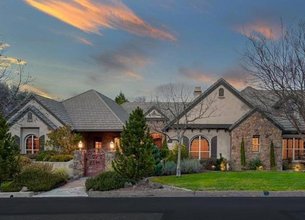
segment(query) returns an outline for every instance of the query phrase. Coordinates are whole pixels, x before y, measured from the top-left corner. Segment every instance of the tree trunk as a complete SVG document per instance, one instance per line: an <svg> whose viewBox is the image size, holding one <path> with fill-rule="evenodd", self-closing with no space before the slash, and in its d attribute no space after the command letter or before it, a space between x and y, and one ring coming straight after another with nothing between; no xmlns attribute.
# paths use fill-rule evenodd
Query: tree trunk
<svg viewBox="0 0 305 220"><path fill-rule="evenodd" d="M177 158L177 165L176 172L176 176L179 177L181 176L181 139L179 135L178 153Z"/></svg>

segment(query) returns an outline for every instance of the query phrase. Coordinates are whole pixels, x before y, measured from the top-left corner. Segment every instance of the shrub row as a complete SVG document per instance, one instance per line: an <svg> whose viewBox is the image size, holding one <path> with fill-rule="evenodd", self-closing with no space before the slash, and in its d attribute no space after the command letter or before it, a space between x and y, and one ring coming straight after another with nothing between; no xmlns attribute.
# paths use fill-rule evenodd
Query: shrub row
<svg viewBox="0 0 305 220"><path fill-rule="evenodd" d="M47 191L57 187L65 183L68 179L68 175L64 171L60 170L52 171L52 166L48 164L31 164L24 167L19 175L17 175L13 181L9 182L1 183L0 190L5 192L20 191L23 186L27 187L28 190L36 192L41 191Z"/></svg>
<svg viewBox="0 0 305 220"><path fill-rule="evenodd" d="M182 174L197 173L201 171L202 170L202 166L199 161L200 160L192 159L186 159L181 161L181 172ZM163 168L163 175L174 175L176 172L176 163L172 161L168 161L164 163Z"/></svg>

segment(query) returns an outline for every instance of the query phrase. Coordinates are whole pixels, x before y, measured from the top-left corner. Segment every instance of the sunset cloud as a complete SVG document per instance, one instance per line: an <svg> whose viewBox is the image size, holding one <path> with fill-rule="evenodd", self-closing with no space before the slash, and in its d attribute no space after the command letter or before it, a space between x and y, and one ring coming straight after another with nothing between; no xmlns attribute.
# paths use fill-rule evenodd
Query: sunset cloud
<svg viewBox="0 0 305 220"><path fill-rule="evenodd" d="M71 1L63 0L25 0L26 3L35 8L66 23L86 32L90 33L101 34L101 29L119 29L141 36L146 36L158 39L173 41L176 40L175 36L163 29L153 27L138 16L122 2L119 0L107 0L102 3L98 3L93 0L69 0Z"/></svg>
<svg viewBox="0 0 305 220"><path fill-rule="evenodd" d="M222 73L218 74L212 73L208 73L197 69L187 68L180 68L179 71L180 75L181 75L187 79L198 83L198 82L208 86L216 82L219 78L223 78L226 80L236 88L241 89L247 86L248 84L249 77L250 77L248 73L247 73L240 67L237 67L229 69L226 70Z"/></svg>
<svg viewBox="0 0 305 220"><path fill-rule="evenodd" d="M262 35L263 36L268 39L277 39L280 37L281 33L281 29L279 25L269 24L268 22L260 21L254 21L256 22L252 22L238 26L234 28L235 30L236 31L248 37L254 36L258 34Z"/></svg>
<svg viewBox="0 0 305 220"><path fill-rule="evenodd" d="M21 90L24 91L37 94L38 95L48 98L53 99L57 98L56 97L52 95L48 92L40 88L27 84L21 86Z"/></svg>
<svg viewBox="0 0 305 220"><path fill-rule="evenodd" d="M82 37L77 37L76 40L81 43L85 45L92 46L93 46L93 43L90 41Z"/></svg>
<svg viewBox="0 0 305 220"><path fill-rule="evenodd" d="M19 59L11 57L5 56L0 55L0 69L3 68L7 68L13 65L25 65L26 63L26 61Z"/></svg>

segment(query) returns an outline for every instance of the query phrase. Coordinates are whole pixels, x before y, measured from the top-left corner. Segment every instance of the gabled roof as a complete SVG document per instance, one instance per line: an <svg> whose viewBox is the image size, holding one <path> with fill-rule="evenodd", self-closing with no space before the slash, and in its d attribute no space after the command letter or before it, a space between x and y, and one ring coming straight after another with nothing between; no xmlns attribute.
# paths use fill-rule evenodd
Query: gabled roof
<svg viewBox="0 0 305 220"><path fill-rule="evenodd" d="M69 126L73 127L73 126L72 122L65 109L62 103L52 99L47 98L34 94L32 95L31 95L22 102L22 103L12 110L12 112L7 116L8 120L24 107L29 101L34 100L38 103L43 107L53 116L60 122L65 125L69 125Z"/></svg>
<svg viewBox="0 0 305 220"><path fill-rule="evenodd" d="M242 117L232 125L229 128L230 132L231 131L238 126L244 121L251 116L256 112L259 112L261 114L273 124L278 128L283 131L285 129L282 127L283 126L271 117L273 116L269 116L259 109L257 108L255 108L249 111Z"/></svg>
<svg viewBox="0 0 305 220"><path fill-rule="evenodd" d="M168 120L167 116L158 108L154 105L152 106L148 109L144 115L146 116L150 114L151 112L155 110L156 111L162 116L160 117L155 117L157 118L164 119Z"/></svg>
<svg viewBox="0 0 305 220"><path fill-rule="evenodd" d="M282 101L279 101L278 97L271 91L264 90L260 90L250 87L248 87L243 90L239 93L247 100L252 103L252 105L262 113L276 124L279 125L282 129L284 133L290 133L297 132L296 128L293 125L286 116L281 113L281 110L279 105L278 104ZM305 131L305 125L302 125L300 129Z"/></svg>
<svg viewBox="0 0 305 220"><path fill-rule="evenodd" d="M52 129L56 129L58 127L50 120L34 106L30 105L31 106L28 106L21 111L14 115L16 117L12 117L8 120L8 124L11 125L17 122L26 114L29 112L32 112L34 114L48 126Z"/></svg>
<svg viewBox="0 0 305 220"><path fill-rule="evenodd" d="M62 102L65 108L73 123L74 130L81 131L121 131L125 122L128 118L127 113L117 104L109 98L101 94L94 90L90 90L66 100Z"/></svg>
<svg viewBox="0 0 305 220"><path fill-rule="evenodd" d="M222 78L217 81L211 86L206 90L192 102L191 102L187 108L183 111L175 118L165 126L164 130L168 129L170 127L188 112L201 102L204 99L209 95L216 89L220 86L222 86L226 88L227 89L238 98L247 105L251 108L253 108L253 105L247 100L242 96L240 94L238 90L237 90L232 86L225 80Z"/></svg>

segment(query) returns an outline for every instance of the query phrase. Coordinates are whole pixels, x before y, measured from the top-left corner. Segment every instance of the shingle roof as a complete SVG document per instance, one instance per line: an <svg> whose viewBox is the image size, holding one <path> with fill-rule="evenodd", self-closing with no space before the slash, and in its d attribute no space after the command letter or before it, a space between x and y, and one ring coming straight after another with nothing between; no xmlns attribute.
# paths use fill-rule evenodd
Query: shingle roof
<svg viewBox="0 0 305 220"><path fill-rule="evenodd" d="M101 94L94 90L90 90L79 95L73 97L62 102L65 108L73 123L74 130L81 131L121 131L126 120L127 120L128 116L127 114L122 108L109 98Z"/></svg>
<svg viewBox="0 0 305 220"><path fill-rule="evenodd" d="M258 90L251 87L247 87L239 93L254 106L259 109L266 114L269 118L282 127L284 132L296 132L296 129L292 124L286 117L281 114L280 109L274 108L275 104L278 103L279 99L277 97L272 91L262 90ZM301 130L305 130L305 126L301 126Z"/></svg>
<svg viewBox="0 0 305 220"><path fill-rule="evenodd" d="M62 102L59 102L55 100L43 97L38 95L34 95L34 96L39 103L42 104L42 105L62 122L65 124L70 126L73 127L73 123L66 110Z"/></svg>

